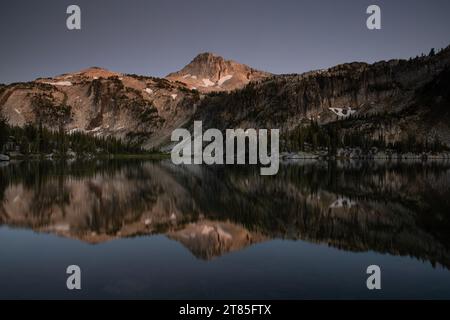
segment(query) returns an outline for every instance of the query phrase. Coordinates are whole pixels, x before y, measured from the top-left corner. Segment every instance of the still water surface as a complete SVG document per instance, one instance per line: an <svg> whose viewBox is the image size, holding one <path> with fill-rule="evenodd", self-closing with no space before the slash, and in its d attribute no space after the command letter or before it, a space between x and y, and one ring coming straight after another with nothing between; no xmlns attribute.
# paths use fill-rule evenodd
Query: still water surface
<svg viewBox="0 0 450 320"><path fill-rule="evenodd" d="M283 164L277 176L260 176L258 167L173 166L169 161L101 161L84 163L25 162L6 165L0 168L0 298L92 298L247 299L378 298L450 298L450 163L420 163L332 162ZM73 263L82 268L82 291L66 290L66 267ZM382 291L369 291L366 287L366 267L373 264L380 265L382 272Z"/></svg>

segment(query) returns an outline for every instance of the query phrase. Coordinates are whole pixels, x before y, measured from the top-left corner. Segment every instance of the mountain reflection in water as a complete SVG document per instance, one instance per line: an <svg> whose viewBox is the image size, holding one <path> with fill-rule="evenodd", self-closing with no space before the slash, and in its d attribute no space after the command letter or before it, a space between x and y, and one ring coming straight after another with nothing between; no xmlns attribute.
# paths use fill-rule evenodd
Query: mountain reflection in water
<svg viewBox="0 0 450 320"><path fill-rule="evenodd" d="M0 167L0 225L16 228L31 229L40 233L50 233L95 244L115 239L154 234L162 234L181 243L198 258L208 260L271 239L301 240L325 244L346 251L372 251L400 256L410 256L450 268L450 163L424 163L328 162L312 164L284 164L277 175L272 177L259 176L259 167L237 167L175 166L168 161L155 162L127 161L65 162L24 162Z"/></svg>

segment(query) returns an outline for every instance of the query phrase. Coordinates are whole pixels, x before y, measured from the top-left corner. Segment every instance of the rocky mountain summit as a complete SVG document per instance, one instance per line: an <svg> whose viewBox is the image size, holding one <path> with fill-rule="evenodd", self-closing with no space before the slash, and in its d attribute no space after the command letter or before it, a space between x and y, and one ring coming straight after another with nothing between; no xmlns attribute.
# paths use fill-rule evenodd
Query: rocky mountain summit
<svg viewBox="0 0 450 320"><path fill-rule="evenodd" d="M251 81L259 81L272 75L270 73L256 70L246 65L230 60L226 60L222 57L211 53L202 53L197 56L187 65L181 70L177 72L169 74L165 79L181 82L185 84L191 89L197 90L204 93L218 91L229 91L242 88Z"/></svg>

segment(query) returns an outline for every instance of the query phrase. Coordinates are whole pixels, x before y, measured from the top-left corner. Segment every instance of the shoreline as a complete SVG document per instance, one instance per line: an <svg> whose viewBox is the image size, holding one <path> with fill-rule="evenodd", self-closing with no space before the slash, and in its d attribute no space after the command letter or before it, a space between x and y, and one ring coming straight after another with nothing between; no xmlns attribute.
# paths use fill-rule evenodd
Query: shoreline
<svg viewBox="0 0 450 320"><path fill-rule="evenodd" d="M388 152L366 153L342 152L335 155L330 155L326 152L322 151L323 152L284 152L280 154L280 159L285 160L356 160L364 160L368 161L373 160L418 160L422 161L431 160L450 160L450 152L424 153L420 153L405 152L407 153Z"/></svg>
<svg viewBox="0 0 450 320"><path fill-rule="evenodd" d="M408 152L406 153L390 153L386 152L370 153L342 153L335 155L328 155L327 151L309 152L301 152L281 152L278 158L282 161L336 161L348 161L352 160L367 161L380 161L378 160L393 161L411 160L420 161L450 160L450 152L424 153L420 154ZM170 153L158 152L153 153L137 154L97 154L70 155L62 156L50 154L39 154L25 155L18 153L0 154L0 163L7 163L11 161L58 161L67 160L71 161L80 160L145 160L164 160L172 158Z"/></svg>
<svg viewBox="0 0 450 320"><path fill-rule="evenodd" d="M7 163L11 161L45 161L78 160L103 160L107 159L116 160L125 160L129 159L144 160L162 160L170 158L170 154L162 153L150 153L146 154L104 154L94 155L90 154L77 156L63 156L48 154L35 154L31 155L15 154L12 155L8 154L0 154L0 163Z"/></svg>

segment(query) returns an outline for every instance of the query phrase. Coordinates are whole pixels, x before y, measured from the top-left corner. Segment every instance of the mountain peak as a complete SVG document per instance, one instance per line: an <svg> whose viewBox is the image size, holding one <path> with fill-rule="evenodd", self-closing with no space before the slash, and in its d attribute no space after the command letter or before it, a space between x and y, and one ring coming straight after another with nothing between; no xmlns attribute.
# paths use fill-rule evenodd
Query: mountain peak
<svg viewBox="0 0 450 320"><path fill-rule="evenodd" d="M206 58L213 57L223 58L222 59L224 58L214 53L210 52L201 52L203 53L199 53L193 60Z"/></svg>
<svg viewBox="0 0 450 320"><path fill-rule="evenodd" d="M225 59L221 56L214 53L208 52L204 52L199 54L190 62L193 63L200 63L216 61L225 61Z"/></svg>
<svg viewBox="0 0 450 320"><path fill-rule="evenodd" d="M101 67L93 66L75 73L74 74L78 75L82 75L90 77L96 77L101 78L99 77L107 78L113 76L118 76L122 74L115 72L114 72Z"/></svg>
<svg viewBox="0 0 450 320"><path fill-rule="evenodd" d="M100 67L94 66L85 69L74 72L66 73L53 77L46 78L42 78L38 79L39 82L43 82L52 80L55 81L63 81L72 79L73 80L84 78L89 78L93 79L106 78L120 76L123 74L115 72Z"/></svg>
<svg viewBox="0 0 450 320"><path fill-rule="evenodd" d="M169 80L182 82L192 89L196 89L202 92L221 91L228 91L241 88L251 81L263 79L271 74L256 70L248 66L231 60L227 60L216 54L209 52L205 52L199 54L187 65L180 71L169 74L166 78Z"/></svg>

